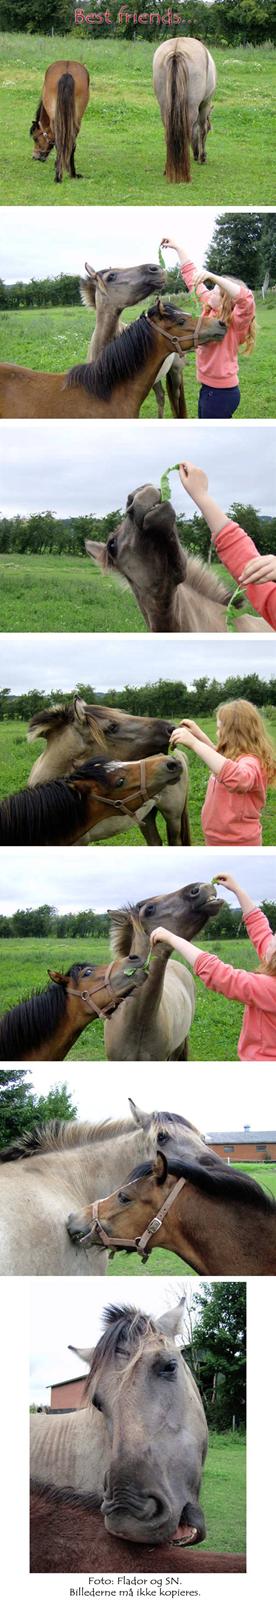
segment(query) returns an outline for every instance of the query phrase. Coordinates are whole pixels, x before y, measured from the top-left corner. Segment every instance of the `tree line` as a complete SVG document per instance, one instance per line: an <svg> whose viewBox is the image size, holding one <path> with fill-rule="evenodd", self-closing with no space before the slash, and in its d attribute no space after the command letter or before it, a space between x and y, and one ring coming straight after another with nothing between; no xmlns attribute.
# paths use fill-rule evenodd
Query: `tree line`
<svg viewBox="0 0 276 1600"><path fill-rule="evenodd" d="M183 1350L184 1357L192 1371L202 1396L209 1429L222 1432L231 1428L235 1418L235 1427L243 1432L246 1420L246 1285L239 1283L224 1283L205 1285L196 1296L197 1315L196 1324L188 1313L188 1335Z"/></svg>
<svg viewBox="0 0 276 1600"><path fill-rule="evenodd" d="M89 704L107 705L137 716L148 716L175 719L176 724L185 716L211 716L217 709L222 700L245 699L272 715L276 704L276 678L272 677L269 681L263 680L256 673L252 672L241 676L229 676L223 684L206 676L194 680L192 687L179 680L174 682L166 679L140 686L127 686L122 689L109 689L100 693L89 684L78 683L74 692L64 694L60 688L47 693L34 689L15 695L6 687L0 688L0 722L17 721L28 722L34 714L53 705L71 703L76 692Z"/></svg>
<svg viewBox="0 0 276 1600"><path fill-rule="evenodd" d="M122 521L123 509L117 509L101 517L93 514L61 518L48 511L25 516L0 517L0 554L12 553L40 555L50 553L56 556L79 556L86 559L85 538L105 543L109 536ZM276 517L263 515L250 504L234 503L225 513L225 517L238 522L254 540L261 554L268 554L276 548ZM211 540L210 532L203 517L195 514L191 517L177 516L176 520L179 537L182 544L190 553L208 561L217 559Z"/></svg>
<svg viewBox="0 0 276 1600"><path fill-rule="evenodd" d="M60 34L73 33L78 36L98 38L109 37L125 37L135 41L146 38L161 40L176 31L174 17L180 10L179 6L170 7L167 0L153 6L152 0L144 0L142 13L134 3L120 7L120 0L110 0L93 9L85 0L83 5L67 0L13 0L12 9L8 0L0 0L0 27L8 32L14 31L49 34ZM229 45L233 47L262 44L268 41L276 42L275 0L215 0L212 6L208 7L200 0L186 0L181 9L181 20L177 27L177 35L193 34L210 45ZM143 24L137 26L134 15L143 17ZM87 24L82 19L82 14L94 19ZM100 23L97 17L97 8L101 16ZM77 16L79 20L75 26Z"/></svg>
<svg viewBox="0 0 276 1600"><path fill-rule="evenodd" d="M28 1069L21 1069L0 1070L0 1148L5 1148L12 1142L20 1138L25 1133L30 1133L32 1129L56 1118L64 1120L75 1120L78 1111L73 1104L66 1082L51 1089L46 1097L42 1095L37 1096L34 1092L30 1082Z"/></svg>
<svg viewBox="0 0 276 1600"><path fill-rule="evenodd" d="M253 291L261 290L266 273L269 273L269 285L274 286L276 279L276 212L265 213L252 211L245 214L229 212L217 218L211 242L206 254L206 267L219 273L230 272L244 280ZM80 305L79 275L61 274L55 278L33 279L28 283L19 281L7 285L0 279L0 310L16 310L21 308ZM169 272L167 291L169 295L180 292L186 298L187 292L176 267ZM273 305L273 298L268 296L268 305Z"/></svg>
<svg viewBox="0 0 276 1600"><path fill-rule="evenodd" d="M97 913L90 909L71 913L59 913L55 907L44 905L37 907L23 909L19 908L11 915L0 914L0 939L27 938L46 938L66 940L96 938L103 939L109 936L109 918L107 913ZM204 930L204 939L216 944L218 938L231 939L244 939L244 925L242 921L240 909L234 910L225 902L215 921L211 920ZM261 908L268 919L273 933L276 933L276 902L263 901Z"/></svg>

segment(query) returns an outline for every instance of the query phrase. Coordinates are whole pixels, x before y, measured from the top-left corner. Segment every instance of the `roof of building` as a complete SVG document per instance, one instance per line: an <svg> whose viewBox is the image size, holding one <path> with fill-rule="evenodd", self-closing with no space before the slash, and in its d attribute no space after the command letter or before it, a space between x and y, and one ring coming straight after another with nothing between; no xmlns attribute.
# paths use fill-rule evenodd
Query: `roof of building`
<svg viewBox="0 0 276 1600"><path fill-rule="evenodd" d="M276 1131L255 1131L250 1128L245 1128L236 1132L231 1131L221 1132L209 1132L205 1136L206 1141L211 1143L250 1143L255 1144L261 1142L276 1143Z"/></svg>

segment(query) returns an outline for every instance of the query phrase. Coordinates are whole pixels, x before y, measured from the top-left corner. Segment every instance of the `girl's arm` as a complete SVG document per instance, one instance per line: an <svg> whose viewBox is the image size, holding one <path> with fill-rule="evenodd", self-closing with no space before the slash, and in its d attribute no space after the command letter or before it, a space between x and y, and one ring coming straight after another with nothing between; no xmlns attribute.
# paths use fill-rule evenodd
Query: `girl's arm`
<svg viewBox="0 0 276 1600"><path fill-rule="evenodd" d="M193 750L195 754L199 756L216 776L220 775L226 763L226 758L221 756L209 742L204 743L202 738L196 737L183 727L174 730L170 741L171 745L180 744L187 746Z"/></svg>
<svg viewBox="0 0 276 1600"><path fill-rule="evenodd" d="M265 1011L272 1010L272 986L276 981L265 974L236 969L222 961L213 954L205 952L198 952L198 958L195 964L196 975L202 980L206 987L231 999L246 1004L256 1004L258 1008Z"/></svg>
<svg viewBox="0 0 276 1600"><path fill-rule="evenodd" d="M160 942L165 944L183 956L193 969L198 956L200 954L199 947L189 941L170 932L161 926L154 930L150 937L150 943L152 948Z"/></svg>
<svg viewBox="0 0 276 1600"><path fill-rule="evenodd" d="M177 732L182 728L190 730L191 734L193 735L202 742L211 746L211 748L215 748L214 741L212 741L196 722L191 719L184 718L174 731L175 734Z"/></svg>
<svg viewBox="0 0 276 1600"><path fill-rule="evenodd" d="M226 514L208 494L208 478L204 472L187 461L180 466L180 476L182 484L204 517L210 529L218 556L238 583L243 583L248 599L259 614L264 617L269 626L276 630L276 590L275 581L270 578L262 582L250 579L250 564L261 559L252 538L236 523L229 521ZM245 575L249 562L249 580Z"/></svg>
<svg viewBox="0 0 276 1600"><path fill-rule="evenodd" d="M215 877L214 882L221 884L227 889L235 895L240 905L244 915L248 915L252 911L256 911L256 904L242 887L238 883L232 875L218 873Z"/></svg>
<svg viewBox="0 0 276 1600"><path fill-rule="evenodd" d="M185 248L172 238L164 238L161 242L161 246L170 248L176 251L179 260L181 275L189 291L196 285L196 293L203 304L209 301L209 292L204 283L204 271L202 277Z"/></svg>

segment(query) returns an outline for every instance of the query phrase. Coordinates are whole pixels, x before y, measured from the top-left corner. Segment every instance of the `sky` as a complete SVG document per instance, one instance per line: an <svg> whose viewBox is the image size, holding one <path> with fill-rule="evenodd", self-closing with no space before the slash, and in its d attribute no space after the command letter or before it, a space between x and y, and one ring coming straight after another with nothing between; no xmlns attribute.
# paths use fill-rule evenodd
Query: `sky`
<svg viewBox="0 0 276 1600"><path fill-rule="evenodd" d="M125 420L123 444L121 422L109 421L108 428L105 421L82 420L55 423L35 421L2 422L0 443L1 481L0 514L8 516L50 510L58 516L101 514L124 507L128 493L139 483L149 481L159 484L161 474L174 462L186 459L201 465L208 475L210 492L224 510L228 511L233 502L250 503L263 513L275 515L276 475L275 424L241 422L234 433L230 423L221 423L219 447L217 427L210 423L201 431L199 443L197 422L165 420L158 426L155 420L139 420L139 428L130 420ZM194 510L193 504L183 488L178 473L173 473L170 480L173 505L178 513L191 518Z"/></svg>
<svg viewBox="0 0 276 1600"><path fill-rule="evenodd" d="M204 849L190 848L187 856L181 847L170 850L153 851L143 846L137 850L122 847L86 850L72 846L55 848L0 848L1 913L10 915L18 908L36 906L47 903L62 912L90 908L101 911L146 899L151 895L170 892L186 883L197 882L210 882L215 872L229 870L258 903L276 896L275 853L268 850L249 850L245 853L242 848ZM236 905L232 894L226 893L227 904Z"/></svg>
<svg viewBox="0 0 276 1600"><path fill-rule="evenodd" d="M169 205L165 207L144 207L142 213L138 207L115 207L110 214L108 207L88 207L52 208L30 207L2 208L1 278L7 282L24 281L67 273L83 275L86 261L97 270L146 262L158 263L158 250L163 237L173 237L184 243L181 216L177 208ZM224 208L196 207L189 214L189 233L188 248L199 267L204 264L206 251L212 237L216 218ZM175 253L168 249L166 253L166 266L171 267L176 261Z"/></svg>
<svg viewBox="0 0 276 1600"><path fill-rule="evenodd" d="M263 1065L261 1075L258 1063L213 1064L195 1063L180 1067L175 1063L169 1075L166 1063L151 1063L150 1075L147 1065L142 1063L120 1063L120 1072L99 1074L86 1062L75 1063L67 1061L61 1065L38 1063L27 1068L35 1095L47 1096L52 1087L65 1082L79 1119L97 1122L110 1117L126 1117L129 1111L128 1102L129 1096L146 1112L154 1109L174 1111L191 1121L205 1134L216 1131L238 1131L249 1125L251 1129L267 1131L275 1127L275 1087L269 1063Z"/></svg>
<svg viewBox="0 0 276 1600"><path fill-rule="evenodd" d="M186 1304L192 1306L196 1291L188 1283L184 1286L183 1277L173 1279L169 1277L128 1280L124 1277L114 1277L109 1281L96 1277L85 1279L80 1277L77 1281L77 1294L75 1279L61 1278L31 1280L30 1400L37 1404L44 1403L49 1404L49 1393L46 1386L54 1382L60 1382L67 1378L86 1376L88 1368L68 1348L68 1344L92 1348L98 1340L102 1331L102 1311L109 1303L128 1304L134 1305L156 1317L177 1305L186 1291ZM183 1324L185 1332L184 1310Z"/></svg>
<svg viewBox="0 0 276 1600"><path fill-rule="evenodd" d="M246 659L243 636L237 635L235 639L235 660L234 664L232 635L201 638L200 636L171 636L164 659L164 639L157 635L135 635L135 642L125 635L90 636L86 635L26 634L17 635L15 652L14 634L1 634L0 639L0 685L8 687L13 695L19 694L35 688L49 694L54 689L66 694L76 688L77 684L90 684L96 692L108 693L111 688L121 689L128 685L135 686L157 682L163 678L173 681L182 681L191 686L200 676L215 677L221 686L234 671L238 676L251 669L267 681L275 674L274 643L257 636L246 639ZM169 699L166 713L170 715Z"/></svg>

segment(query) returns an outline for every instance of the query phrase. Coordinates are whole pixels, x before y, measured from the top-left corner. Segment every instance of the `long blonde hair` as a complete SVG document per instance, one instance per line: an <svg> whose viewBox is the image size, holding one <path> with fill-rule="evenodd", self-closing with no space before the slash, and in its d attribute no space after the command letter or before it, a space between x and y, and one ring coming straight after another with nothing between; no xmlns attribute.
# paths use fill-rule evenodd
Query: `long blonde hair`
<svg viewBox="0 0 276 1600"><path fill-rule="evenodd" d="M239 699L223 703L218 708L217 715L220 719L220 726L217 745L217 752L229 759L234 760L244 754L253 754L258 758L265 774L269 785L274 785L276 781L276 754L271 741L266 732L263 720L257 708L246 700Z"/></svg>
<svg viewBox="0 0 276 1600"><path fill-rule="evenodd" d="M221 291L221 300L220 311L221 319L226 323L227 329L231 324L232 317L233 313L233 302L229 294L225 291ZM254 314L251 320L247 334L243 343L244 354L247 356L251 354L254 348L256 340L257 326L255 314Z"/></svg>

